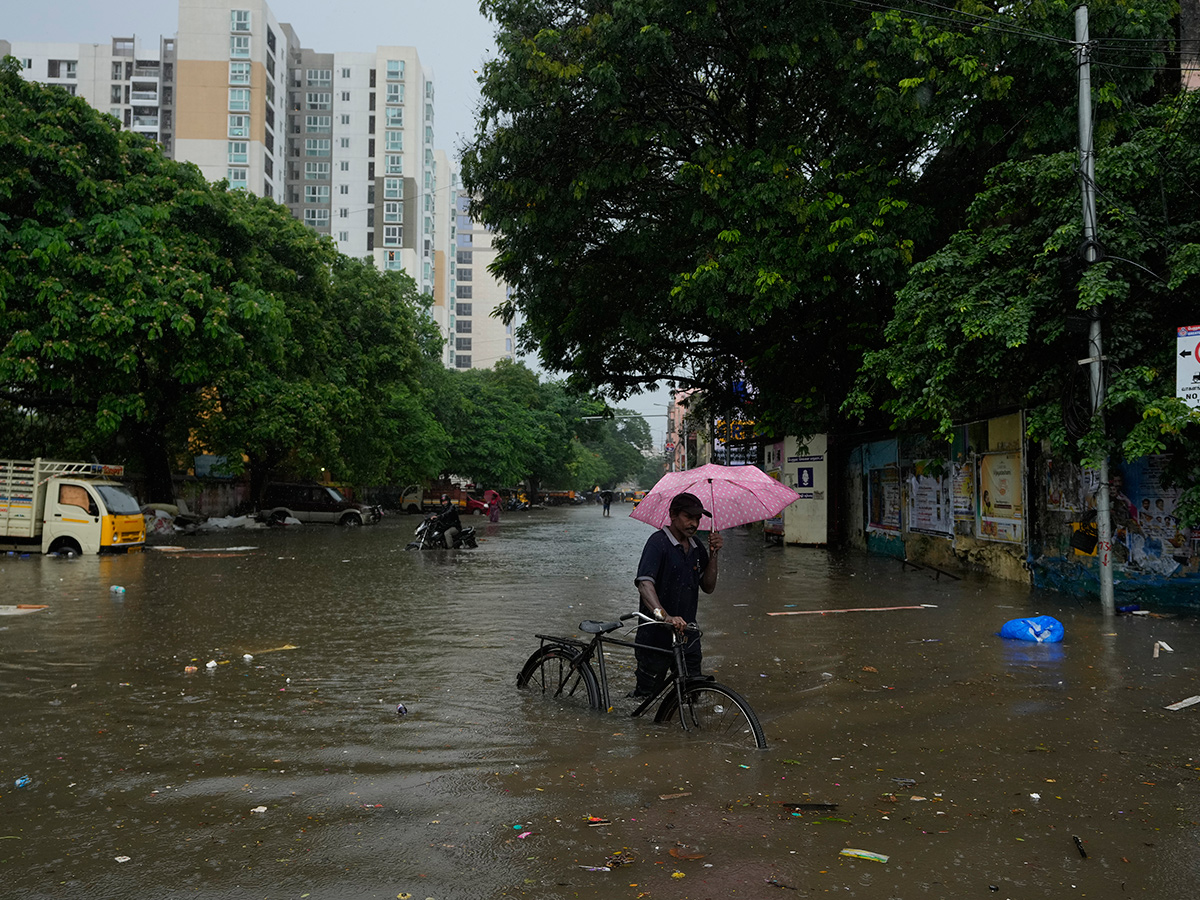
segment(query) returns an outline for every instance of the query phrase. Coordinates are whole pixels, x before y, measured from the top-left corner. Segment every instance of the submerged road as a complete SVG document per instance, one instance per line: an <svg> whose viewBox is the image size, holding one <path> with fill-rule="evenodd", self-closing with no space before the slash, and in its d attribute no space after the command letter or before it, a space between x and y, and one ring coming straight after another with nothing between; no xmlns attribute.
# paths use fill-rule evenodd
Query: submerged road
<svg viewBox="0 0 1200 900"><path fill-rule="evenodd" d="M728 533L718 592L700 599L707 669L754 704L771 745L766 752L706 744L678 729L627 718L624 700L609 714L567 708L515 690L515 675L543 632L573 634L582 618L611 619L634 608L633 570L648 529L618 503L607 520L595 506L510 513L496 526L474 519L483 539L476 551L405 553L416 519L397 515L362 530L317 526L178 538L136 556L65 560L0 556L1 603L47 604L41 612L0 618L0 869L7 897L20 898L461 898L938 898L1193 897L1200 893L1200 707L1163 708L1200 692L1200 624L1194 617L1103 617L1095 604L987 580L941 581L887 559L766 546L743 531ZM1053 614L1067 629L1062 645L1003 641L994 634L1007 619ZM615 698L632 683L628 657L609 660Z"/></svg>

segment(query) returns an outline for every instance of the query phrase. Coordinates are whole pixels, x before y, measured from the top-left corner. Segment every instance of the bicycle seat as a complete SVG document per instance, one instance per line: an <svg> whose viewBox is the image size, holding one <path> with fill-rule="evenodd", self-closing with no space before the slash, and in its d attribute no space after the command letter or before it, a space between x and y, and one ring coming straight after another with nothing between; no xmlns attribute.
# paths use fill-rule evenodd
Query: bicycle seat
<svg viewBox="0 0 1200 900"><path fill-rule="evenodd" d="M579 624L579 630L586 633L595 634L601 634L613 631L621 627L621 622L604 622L593 620L585 620Z"/></svg>

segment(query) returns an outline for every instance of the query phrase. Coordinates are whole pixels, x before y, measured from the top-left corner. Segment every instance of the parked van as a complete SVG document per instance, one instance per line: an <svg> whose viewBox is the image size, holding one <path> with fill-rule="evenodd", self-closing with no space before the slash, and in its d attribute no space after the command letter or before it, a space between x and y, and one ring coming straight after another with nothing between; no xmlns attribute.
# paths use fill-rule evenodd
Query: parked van
<svg viewBox="0 0 1200 900"><path fill-rule="evenodd" d="M270 483L267 487L260 513L261 519L278 524L290 517L304 523L329 523L347 526L358 526L377 523L382 516L379 506L368 506L348 500L331 486L312 483Z"/></svg>

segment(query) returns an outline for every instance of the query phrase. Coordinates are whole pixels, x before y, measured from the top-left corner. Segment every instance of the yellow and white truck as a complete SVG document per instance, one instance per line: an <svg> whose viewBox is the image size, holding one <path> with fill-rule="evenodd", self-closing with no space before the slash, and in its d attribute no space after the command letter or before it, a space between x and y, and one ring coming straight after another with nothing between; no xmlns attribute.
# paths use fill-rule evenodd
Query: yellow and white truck
<svg viewBox="0 0 1200 900"><path fill-rule="evenodd" d="M114 479L123 475L124 467L94 463L52 461L39 458L31 460L0 460L0 546L23 549L39 545L42 553L70 552L85 554L120 552L143 548L145 540L145 523L137 500L124 485Z"/></svg>

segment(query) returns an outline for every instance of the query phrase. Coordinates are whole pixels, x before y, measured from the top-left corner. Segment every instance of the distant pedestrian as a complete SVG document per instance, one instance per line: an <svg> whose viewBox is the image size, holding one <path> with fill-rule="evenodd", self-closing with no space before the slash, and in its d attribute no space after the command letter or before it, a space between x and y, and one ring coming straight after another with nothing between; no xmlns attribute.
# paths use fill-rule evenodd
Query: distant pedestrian
<svg viewBox="0 0 1200 900"><path fill-rule="evenodd" d="M603 509L602 513L604 517L610 517L610 510L613 494L612 490L605 490L601 492L601 497Z"/></svg>

